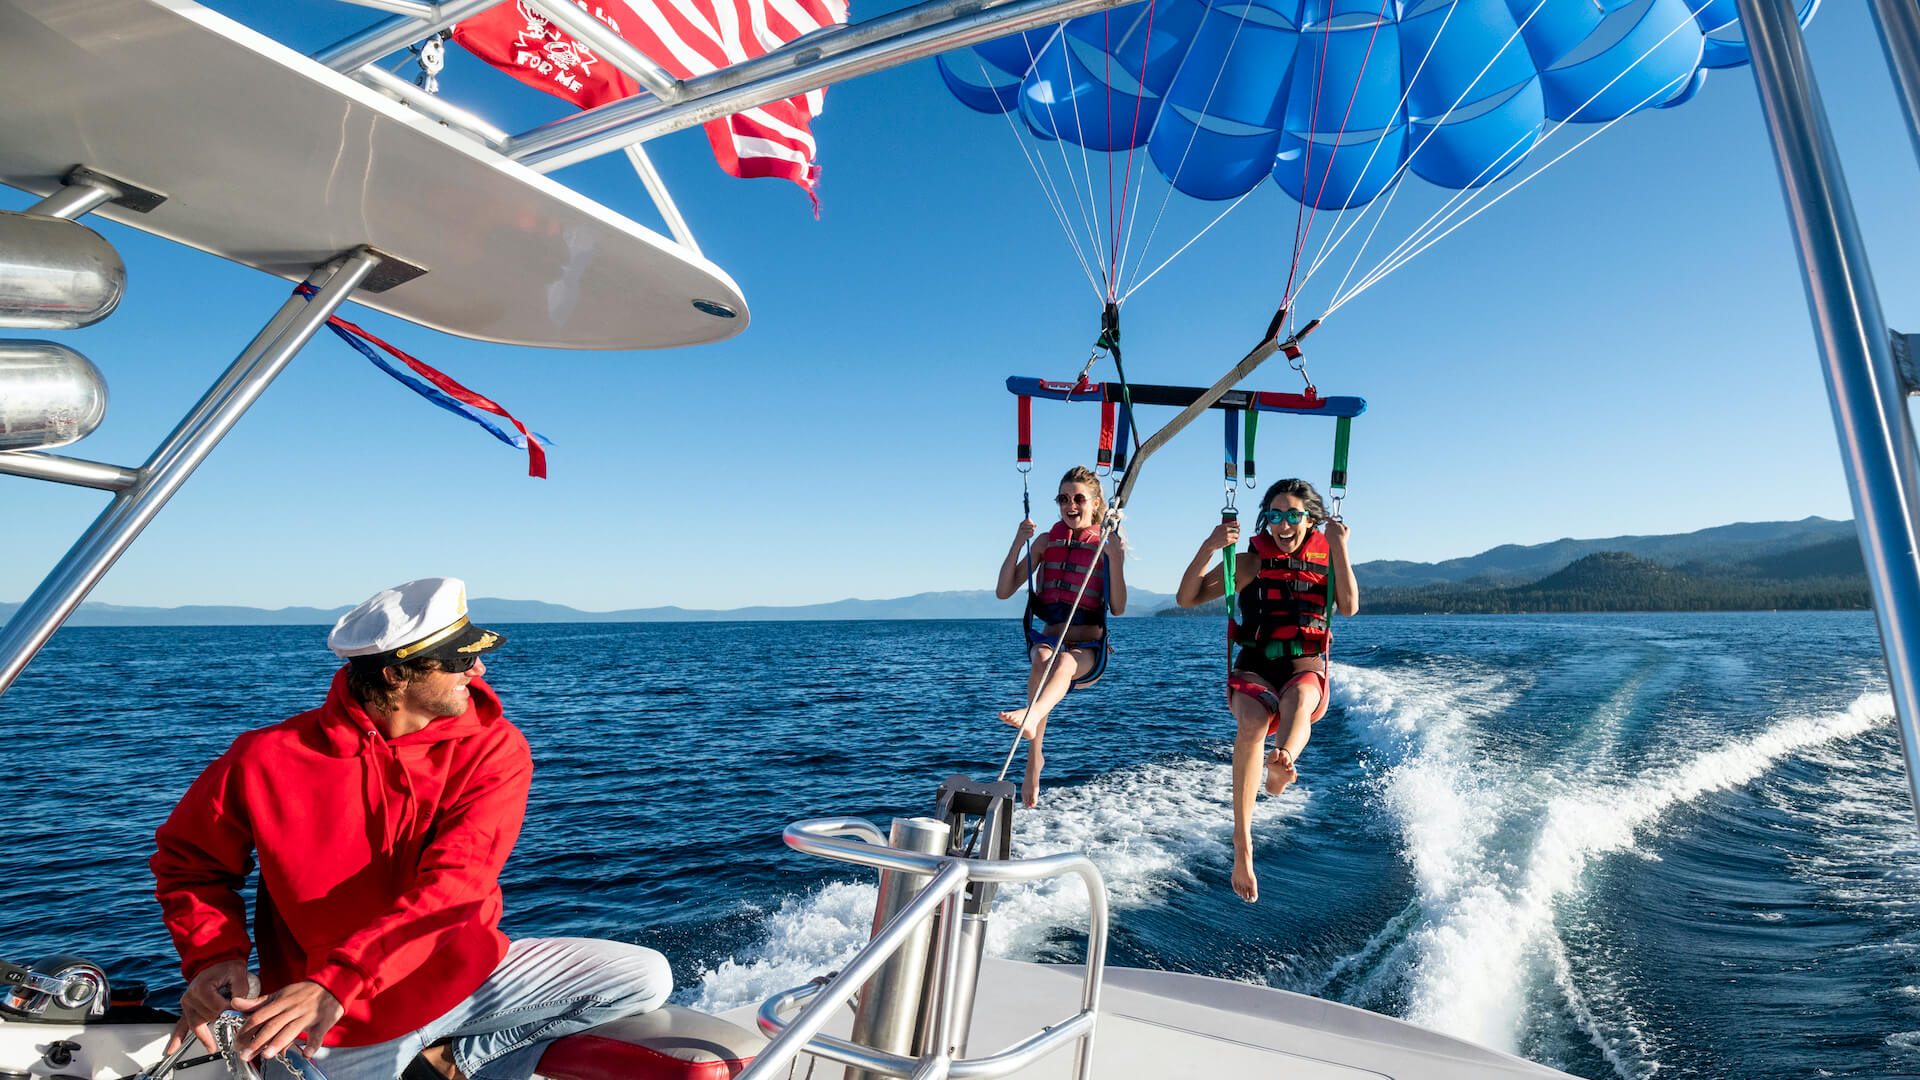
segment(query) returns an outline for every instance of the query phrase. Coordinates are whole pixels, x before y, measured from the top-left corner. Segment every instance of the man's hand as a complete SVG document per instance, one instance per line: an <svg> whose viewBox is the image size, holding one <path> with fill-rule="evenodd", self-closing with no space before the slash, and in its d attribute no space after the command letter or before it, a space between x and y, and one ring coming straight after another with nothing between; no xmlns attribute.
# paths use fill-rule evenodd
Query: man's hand
<svg viewBox="0 0 1920 1080"><path fill-rule="evenodd" d="M330 992L314 981L303 981L290 985L262 998L235 998L230 1006L247 1013L247 1020L236 1042L245 1060L277 1057L293 1045L297 1038L305 1036L309 1048L317 1049L328 1032L343 1016L344 1009Z"/></svg>
<svg viewBox="0 0 1920 1080"><path fill-rule="evenodd" d="M233 959L212 964L194 975L180 1001L181 1017L167 1043L165 1052L170 1054L180 1047L191 1032L211 1052L217 1050L207 1023L231 1006L229 998L258 992L258 981L250 974L245 959Z"/></svg>

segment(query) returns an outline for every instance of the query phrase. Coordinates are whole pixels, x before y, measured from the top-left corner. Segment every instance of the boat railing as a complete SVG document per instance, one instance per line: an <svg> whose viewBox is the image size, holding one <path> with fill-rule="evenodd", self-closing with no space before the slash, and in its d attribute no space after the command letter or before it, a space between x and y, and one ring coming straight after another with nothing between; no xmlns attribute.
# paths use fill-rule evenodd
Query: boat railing
<svg viewBox="0 0 1920 1080"><path fill-rule="evenodd" d="M888 845L878 827L862 818L809 819L788 826L782 839L797 851L880 870L931 877L838 975L787 990L766 1000L758 1012L758 1026L774 1039L739 1079L760 1080L774 1076L803 1051L877 1074L919 1080L983 1080L1010 1075L1072 1042L1076 1047L1075 1077L1089 1077L1107 942L1108 912L1103 877L1086 856L1072 852L1024 860L987 860L919 852ZM977 1058L954 1058L950 1051L956 1039L962 904L969 883L1027 882L1075 874L1086 886L1089 908L1088 940L1080 1010L997 1053ZM821 1029L936 914L938 918L930 975L933 1006L923 1054L913 1058L822 1034ZM784 1014L804 1005L790 1021Z"/></svg>

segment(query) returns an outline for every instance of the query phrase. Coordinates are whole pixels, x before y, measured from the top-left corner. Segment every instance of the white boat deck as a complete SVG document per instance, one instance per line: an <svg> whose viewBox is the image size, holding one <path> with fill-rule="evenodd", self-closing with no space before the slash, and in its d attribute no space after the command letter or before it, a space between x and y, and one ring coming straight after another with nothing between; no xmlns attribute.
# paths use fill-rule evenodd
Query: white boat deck
<svg viewBox="0 0 1920 1080"><path fill-rule="evenodd" d="M731 278L716 265L586 197L248 28L186 0L0 0L0 183L45 196L79 164L167 197L148 214L109 203L95 214L294 281L340 253L365 243L427 271L384 292L360 291L355 302L461 337L510 344L576 349L662 348L719 341L742 331L748 322L745 300ZM693 306L696 300L724 305L737 316L716 316Z"/></svg>
<svg viewBox="0 0 1920 1080"><path fill-rule="evenodd" d="M1289 1080L1569 1080L1565 1073L1374 1013L1298 994L1230 981L1171 972L1108 967L1094 1043L1094 1076L1108 1080L1216 1080L1219 1076L1285 1077ZM997 1052L1035 1033L1039 1025L1064 1020L1078 1011L1083 973L1079 966L1031 964L990 958L983 962L968 1054L974 1058ZM1015 1075L1036 1080L1071 1080L1074 1054L1066 1048ZM809 1067L826 1080L838 1080L842 1064L801 1054L796 1075L807 1076ZM826 1027L827 1033L846 1038L852 1021L846 1010ZM725 1018L751 1028L757 1006L725 1013Z"/></svg>

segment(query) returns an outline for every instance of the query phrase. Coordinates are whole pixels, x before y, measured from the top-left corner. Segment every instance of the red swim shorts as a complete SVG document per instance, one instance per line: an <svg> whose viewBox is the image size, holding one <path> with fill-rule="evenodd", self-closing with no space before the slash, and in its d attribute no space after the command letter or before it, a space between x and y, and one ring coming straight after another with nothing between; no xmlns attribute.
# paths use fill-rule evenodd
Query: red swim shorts
<svg viewBox="0 0 1920 1080"><path fill-rule="evenodd" d="M1277 714L1280 707L1280 700L1287 688L1304 680L1316 680L1319 685L1319 700L1310 718L1310 722L1316 722L1325 715L1330 698L1328 681L1324 673L1315 671L1295 672L1277 691L1237 675L1230 675L1228 680L1229 692L1239 692L1258 700L1270 714ZM1276 715L1270 722L1267 735L1277 734L1278 720Z"/></svg>

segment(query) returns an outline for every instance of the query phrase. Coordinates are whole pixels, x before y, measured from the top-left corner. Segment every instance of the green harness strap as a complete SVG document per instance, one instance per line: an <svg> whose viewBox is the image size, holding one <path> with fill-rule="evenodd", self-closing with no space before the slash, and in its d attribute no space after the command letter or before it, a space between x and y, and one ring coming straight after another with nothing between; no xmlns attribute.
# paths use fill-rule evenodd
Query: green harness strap
<svg viewBox="0 0 1920 1080"><path fill-rule="evenodd" d="M1341 417L1337 419L1332 469L1329 495L1335 488L1343 493L1347 485L1347 473L1351 427L1351 417Z"/></svg>
<svg viewBox="0 0 1920 1080"><path fill-rule="evenodd" d="M1255 486L1255 450L1259 411L1248 408L1245 419L1245 445L1243 457L1243 469L1244 479L1250 488Z"/></svg>

